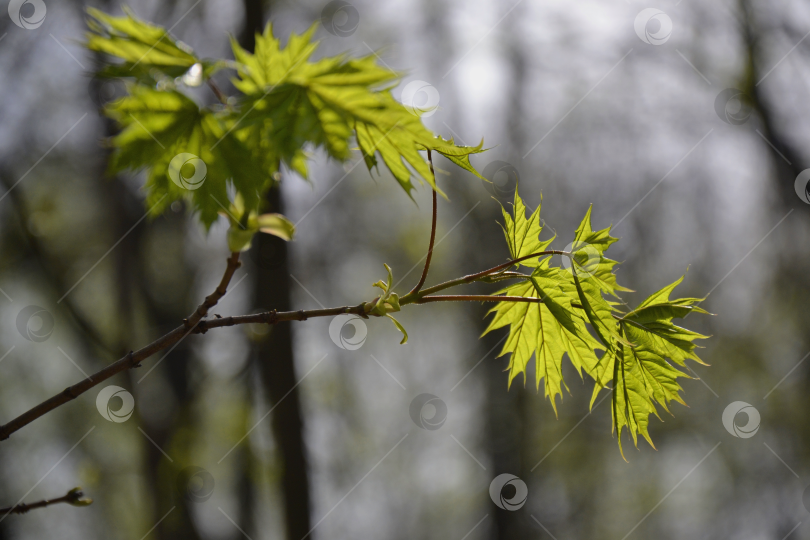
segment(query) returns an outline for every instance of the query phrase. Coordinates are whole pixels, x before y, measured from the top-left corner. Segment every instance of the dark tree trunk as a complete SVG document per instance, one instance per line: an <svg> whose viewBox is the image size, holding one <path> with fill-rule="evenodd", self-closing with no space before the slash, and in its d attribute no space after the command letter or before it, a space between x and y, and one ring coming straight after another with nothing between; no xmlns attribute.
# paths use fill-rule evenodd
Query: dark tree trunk
<svg viewBox="0 0 810 540"><path fill-rule="evenodd" d="M289 540L300 540L310 532L310 497L306 451L303 434L303 421L294 360L290 322L272 326L266 338L256 346L256 355L266 393L273 408L272 419L272 429L278 447L282 470L281 489L284 502L284 509L286 536ZM290 274L286 243L274 236L259 234L255 237L251 257L257 267L255 278L255 307L263 309L291 310ZM244 0L246 18L244 29L240 37L241 45L248 50L253 50L255 43L254 32L260 32L264 23L262 0ZM276 186L271 189L266 198L265 210L271 212L284 212L280 189Z"/></svg>
<svg viewBox="0 0 810 540"><path fill-rule="evenodd" d="M265 339L257 345L257 356L265 388L274 410L272 414L273 432L279 450L282 468L282 489L287 539L300 540L310 531L310 500L306 451L303 436L303 422L292 348L291 323L287 322L273 326ZM256 260L262 261L256 284L256 305L263 309L290 310L289 273L286 242L273 236L261 234L255 238ZM271 190L267 198L268 211L276 212L284 211L278 187Z"/></svg>

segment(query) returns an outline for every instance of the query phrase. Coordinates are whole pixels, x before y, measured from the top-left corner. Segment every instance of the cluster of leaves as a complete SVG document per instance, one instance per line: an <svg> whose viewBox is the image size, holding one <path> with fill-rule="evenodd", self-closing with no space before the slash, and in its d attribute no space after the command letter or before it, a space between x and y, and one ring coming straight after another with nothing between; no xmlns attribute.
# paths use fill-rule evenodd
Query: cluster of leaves
<svg viewBox="0 0 810 540"><path fill-rule="evenodd" d="M291 35L285 48L273 35L270 24L257 38L254 54L231 42L234 60L200 60L188 46L172 38L164 29L141 21L129 12L118 18L90 8L87 48L114 58L98 75L127 79L127 95L104 109L123 128L112 140L111 172L147 170L147 202L153 215L161 213L174 200L190 197L202 223L209 228L221 213L230 221L229 246L234 252L247 249L255 232L262 231L290 240L295 228L283 215L260 213L264 194L278 179L282 165L307 178L308 151L322 147L335 160L348 161L356 144L369 170L377 169L380 159L409 196L417 179L441 194L422 151L436 151L463 169L481 177L470 163L470 155L483 151L483 142L475 147L460 146L430 132L412 112L394 99L391 90L401 76L377 64L374 57L350 58L343 55L312 60L319 43L313 41L316 25L300 35ZM636 446L639 433L652 445L648 430L649 416L673 401L683 403L677 378L690 376L680 370L688 358L701 363L693 341L706 337L672 323L694 311L705 313L696 297L670 300L670 294L683 278L652 295L633 311L622 311L618 292L629 290L616 283L615 262L604 255L616 240L608 229L592 230L589 208L559 266L552 266L552 255L531 257L519 263L531 273L503 272L486 280L519 279L497 294L533 299L529 302L499 301L486 332L510 326L501 355L510 353L509 383L523 373L534 356L538 391L541 381L556 413L556 399L565 385L560 364L566 354L581 377L584 372L596 380L591 405L602 388L612 391L612 415L621 450L621 433L626 426ZM547 250L553 240L541 240L540 208L529 214L516 191L513 217L504 210L504 231L512 258L519 259ZM386 266L389 278L376 284L383 292L369 307L368 314L389 317L408 340L406 331L389 313L400 311L400 299L392 290L392 271ZM221 103L203 106L181 90L210 83ZM210 78L222 69L234 70L233 85L240 95L225 98Z"/></svg>
<svg viewBox="0 0 810 540"><path fill-rule="evenodd" d="M617 292L630 290L618 285L613 270L617 262L606 257L605 252L617 239L610 235L610 228L594 231L591 226L590 208L576 231L575 238L558 266L552 266L552 255L546 255L520 262L532 272L497 294L537 299L532 303L500 302L489 312L494 315L485 333L507 326L511 328L500 355L510 353L509 384L522 373L525 381L527 366L534 354L537 389L543 383L545 395L549 397L556 413L556 395L562 396L563 378L561 365L565 353L581 378L583 371L595 380L591 408L600 390L607 389L612 392L612 416L620 447L622 431L626 426L636 445L639 433L654 447L648 432L649 414L658 415L656 404L668 412L671 400L685 404L680 395L679 377L692 378L675 366L685 367L687 358L703 364L696 354L694 340L707 337L674 324L672 319L685 317L692 312L708 313L696 305L703 299L693 298L670 299L670 295L683 277L650 296L635 309L624 313ZM516 191L512 217L504 210L504 231L512 258L516 259L548 250L553 238L541 242L539 237L543 229L539 207L527 217L526 207Z"/></svg>
<svg viewBox="0 0 810 540"><path fill-rule="evenodd" d="M147 202L153 214L159 214L175 200L190 196L203 224L208 228L224 211L239 228L230 238L233 251L248 248L252 233L263 228L246 226L259 216L264 193L277 181L282 164L307 179L307 150L322 147L336 160L348 161L355 141L369 170L377 167L379 157L408 195L414 188L413 177L439 191L429 166L420 151L433 150L479 178L468 157L483 150L482 144L476 147L459 146L434 134L423 125L421 119L392 97L391 88L399 82L401 75L377 64L374 57L349 58L344 55L311 60L319 44L313 40L316 25L300 35L291 35L285 48L273 35L270 24L256 39L255 53L247 52L232 39L233 61L199 59L188 46L174 39L164 29L139 20L129 11L118 18L90 8L87 48L116 59L98 73L102 77L124 77L128 82L126 96L106 107L105 113L118 122L123 130L114 138L111 172L147 170ZM213 106L202 106L181 90L208 82L211 76L221 69L234 69L233 84L241 94ZM202 159L185 172L174 159L181 153ZM177 175L196 174L202 165L204 173L192 187L176 181ZM287 221L280 228L264 228L283 237L292 230Z"/></svg>

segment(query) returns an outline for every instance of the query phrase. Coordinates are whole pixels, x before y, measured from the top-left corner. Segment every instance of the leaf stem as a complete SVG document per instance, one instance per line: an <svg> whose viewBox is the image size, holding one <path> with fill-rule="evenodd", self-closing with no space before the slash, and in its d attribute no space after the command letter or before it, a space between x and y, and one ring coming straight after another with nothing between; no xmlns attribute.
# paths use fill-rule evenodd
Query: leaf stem
<svg viewBox="0 0 810 540"><path fill-rule="evenodd" d="M543 303L543 299L538 298L510 296L484 295L436 295L432 296L426 296L422 297L414 303L419 304L432 302L455 301L460 301L503 302Z"/></svg>
<svg viewBox="0 0 810 540"><path fill-rule="evenodd" d="M559 255L570 256L570 252L555 250L548 250L535 253L512 260L484 271L469 275L445 282L435 286L425 289L419 293L409 293L400 299L400 305L404 305L417 302L421 298L427 295L437 292L459 285L473 282L497 272L508 268L522 261L546 255Z"/></svg>
<svg viewBox="0 0 810 540"><path fill-rule="evenodd" d="M210 77L207 80L208 85L221 103L227 105L227 97L221 90L215 82Z"/></svg>
<svg viewBox="0 0 810 540"><path fill-rule="evenodd" d="M437 225L437 193L436 189L432 189L432 224L428 251L426 256L425 265L420 280L412 290L407 295L413 295L418 294L421 288L424 284L426 280L433 253L436 229ZM427 154L430 165L430 169L435 185L436 181L432 157L431 149L427 149Z"/></svg>

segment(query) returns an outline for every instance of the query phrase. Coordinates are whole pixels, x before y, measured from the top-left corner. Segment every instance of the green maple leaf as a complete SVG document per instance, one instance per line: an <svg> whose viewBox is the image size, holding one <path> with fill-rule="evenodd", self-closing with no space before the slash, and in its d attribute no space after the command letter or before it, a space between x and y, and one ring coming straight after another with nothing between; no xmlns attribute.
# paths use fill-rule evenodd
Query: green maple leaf
<svg viewBox="0 0 810 540"><path fill-rule="evenodd" d="M686 360L690 359L705 365L695 352L695 340L709 337L673 324L672 319L686 317L690 312L708 313L696 305L702 299L694 298L685 298L670 300L669 296L675 287L683 281L683 277L650 296L637 308L619 319L621 333L632 346L621 343L601 361L595 373L596 383L591 401L592 405L596 396L609 380L613 380L612 412L614 428L617 432L620 449L622 429L627 427L635 446L639 433L654 447L648 431L649 415L654 414L661 419L656 409L656 403L669 413L668 402L673 401L686 405L679 393L683 390L676 380L681 377L693 378L674 366L686 367Z"/></svg>
<svg viewBox="0 0 810 540"><path fill-rule="evenodd" d="M566 388L561 369L563 356L567 355L579 374L589 374L595 381L591 408L600 390L610 388L613 392L612 417L622 455L621 434L626 427L635 445L639 434L652 444L648 427L650 414L658 416L656 404L669 412L668 405L672 400L684 404L677 378L689 376L677 368L690 359L702 363L696 354L694 340L707 337L674 324L671 319L684 317L692 312L707 313L696 305L702 300L694 297L670 300L670 294L683 278L653 294L632 311L623 314L616 309L616 304L605 299L604 294L616 296L616 292L630 290L616 283L614 268L617 263L607 258L604 253L617 239L610 236L610 229L592 230L590 208L577 230L570 251L572 258L560 267L551 266L552 257L544 256L519 263L533 269L529 276L503 275L522 280L495 293L506 296L530 298L536 302L501 301L489 312L494 316L484 333L509 326L509 333L499 356L509 354L509 386L519 374L525 375L528 364L534 357L537 389L543 383L545 396L550 398L556 415L556 398ZM516 191L512 216L504 211L504 232L512 259L547 250L551 241L541 241L542 223L539 217L539 208L527 216L525 205ZM589 325L599 341L588 330Z"/></svg>
<svg viewBox="0 0 810 540"><path fill-rule="evenodd" d="M277 180L282 163L307 178L307 147L324 147L330 156L344 162L350 157L355 140L369 169L376 167L378 155L407 193L413 189L412 176L422 179L438 190L433 175L421 152L429 149L440 153L462 168L479 176L468 156L483 151L482 144L477 147L458 146L431 133L419 119L393 98L389 89L401 76L377 64L372 56L354 59L342 55L310 60L318 45L313 39L315 25L301 35L292 34L285 47L273 36L270 24L256 40L256 53L250 54L232 40L235 62L199 60L188 46L172 38L166 30L140 20L127 10L122 18L89 9L87 48L119 59L102 70L102 75L130 78L127 96L105 108L105 113L116 120L123 130L111 140L114 148L111 172L147 170L147 202L153 215L161 213L173 201L184 196L191 199L202 223L208 228L223 210L227 213L238 197L245 213L228 216L234 227L231 244L247 248L251 231L241 223L248 216L259 216L263 193ZM237 68L234 84L243 97L210 107L200 106L178 89L181 81L190 86L202 84L215 70L226 65ZM203 164L207 175L192 187L173 181L182 172L175 158L190 155L196 164Z"/></svg>
<svg viewBox="0 0 810 540"><path fill-rule="evenodd" d="M122 59L121 63L108 65L101 72L101 76L153 78L156 71L169 78L178 77L187 73L190 68L196 64L209 76L224 63L199 60L189 46L175 39L163 28L150 24L135 17L131 10L125 7L123 17L114 17L93 8L87 8L89 32L86 36L87 40L86 46L91 50Z"/></svg>
<svg viewBox="0 0 810 540"><path fill-rule="evenodd" d="M343 161L350 157L352 139L356 140L369 171L378 165L378 155L409 196L414 187L412 177L423 180L440 193L428 164L419 152L429 149L443 155L460 167L481 177L469 161L469 155L483 151L483 143L477 147L457 146L453 141L437 137L422 124L421 120L393 98L389 87L401 78L400 74L378 65L373 55L355 59L328 57L314 62L309 60L319 44L312 41L315 25L302 35L292 34L285 48L272 34L272 26L268 25L263 34L257 35L255 53L251 54L232 41L234 56L240 67L234 84L244 95L242 108L248 112L239 118L240 125L256 127L256 134L267 136L278 150L283 161L290 162L296 152L307 143L324 147L331 157Z"/></svg>
<svg viewBox="0 0 810 540"><path fill-rule="evenodd" d="M583 320L571 305L571 296L563 291L569 278L558 268L549 268L547 257L534 271L529 280L510 286L499 292L505 295L539 299L537 303L511 302L502 302L490 311L494 316L484 334L509 325L510 331L499 356L511 353L508 369L509 373L509 386L519 374L525 375L527 366L534 354L537 389L543 381L545 397L549 397L556 415L556 396L562 394L562 386L566 387L561 370L563 356L567 353L570 360L578 372L590 373L598 361L595 351L603 348L587 331Z"/></svg>
<svg viewBox="0 0 810 540"><path fill-rule="evenodd" d="M514 219L502 206L502 211L504 219L504 225L502 226L510 253L512 259L518 259L546 250L556 236L543 242L539 238L543 228L543 222L540 217L541 204L527 219L526 214L526 207L519 195L519 190L516 188L513 206ZM539 256L538 259L527 259L519 264L531 268L539 265Z"/></svg>
<svg viewBox="0 0 810 540"><path fill-rule="evenodd" d="M616 291L632 291L617 283L614 268L617 262L605 256L607 249L619 239L610 236L610 227L594 232L591 225L592 204L575 232L575 238L571 246L571 250L574 254L574 264L581 273L587 274L588 279L592 279L600 290L617 298Z"/></svg>
<svg viewBox="0 0 810 540"><path fill-rule="evenodd" d="M258 207L260 190L269 185L271 177L261 174L262 168L249 148L236 137L223 137L226 129L213 111L199 107L193 100L176 90L160 91L138 84L129 86L129 95L108 106L107 114L118 121L122 128L122 132L113 138L114 149L110 165L111 172L147 169L147 203L155 215L161 213L172 201L186 197L191 198L202 222L208 227L217 219L218 213L229 204L227 185L231 183L242 198L247 209L255 211ZM197 185L186 187L171 178L189 174L179 170L171 170L172 160L183 154L189 155L195 172L202 166L206 171L204 179ZM192 159L199 158L204 165Z"/></svg>
<svg viewBox="0 0 810 540"><path fill-rule="evenodd" d="M571 276L564 269L549 266L551 258L545 255L542 260L530 259L519 264L535 268L525 281L507 287L496 294L536 299L538 302L501 302L490 311L494 316L484 334L509 325L510 331L499 356L511 353L509 365L509 386L519 374L525 375L527 366L534 354L535 361L536 383L538 390L543 380L545 397L549 397L556 414L556 396L561 395L564 382L561 370L563 356L567 353L570 360L579 373L590 373L598 361L595 351L603 348L588 332L583 319L571 303L577 297ZM539 206L527 219L525 205L516 190L513 207L514 218L504 210L504 233L513 259L544 251L553 240L540 241L539 235L542 231Z"/></svg>
<svg viewBox="0 0 810 540"><path fill-rule="evenodd" d="M609 302L602 296L603 292L617 297L615 291L630 291L617 283L614 268L617 263L604 255L607 249L618 240L610 235L610 227L594 232L591 225L591 206L577 229L574 241L569 249L572 256L567 263L569 271L573 278L580 303L590 323L600 340L609 351L618 342L630 345L620 334L615 316L615 304Z"/></svg>

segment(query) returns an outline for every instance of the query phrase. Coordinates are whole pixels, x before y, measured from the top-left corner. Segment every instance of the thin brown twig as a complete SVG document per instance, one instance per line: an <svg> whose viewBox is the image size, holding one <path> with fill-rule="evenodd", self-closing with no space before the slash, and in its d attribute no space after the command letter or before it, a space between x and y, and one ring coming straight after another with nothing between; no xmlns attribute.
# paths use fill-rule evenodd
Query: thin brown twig
<svg viewBox="0 0 810 540"><path fill-rule="evenodd" d="M65 503L77 506L87 506L92 503L92 499L86 498L80 488L74 488L65 495L55 499L46 499L29 504L21 503L14 506L0 509L0 514L6 515L11 514L24 514L31 510L41 508L60 503Z"/></svg>
<svg viewBox="0 0 810 540"><path fill-rule="evenodd" d="M242 264L239 260L240 252L233 252L228 260L227 266L220 283L213 293L206 298L189 318L183 321L186 328L193 328L207 315L210 308L216 305L219 300L226 294L228 286L235 272Z"/></svg>
<svg viewBox="0 0 810 540"><path fill-rule="evenodd" d="M205 333L210 329L234 326L244 324L266 324L271 325L287 321L303 321L313 318L335 316L343 314L354 314L368 319L368 315L365 310L367 303L362 303L356 306L347 306L323 309L290 311L286 312L271 311L247 315L214 318L201 321L191 333Z"/></svg>
<svg viewBox="0 0 810 540"><path fill-rule="evenodd" d="M227 101L228 97L224 94L218 86L210 77L207 81L208 85L216 96L218 100L222 103L227 105Z"/></svg>
<svg viewBox="0 0 810 540"><path fill-rule="evenodd" d="M205 319L211 309L226 294L228 286L236 270L240 265L238 253L232 253L219 285L180 326L137 351L133 351L112 364L23 413L0 428L0 440L8 439L11 434L58 407L68 402L113 376L128 369L139 367L141 362L153 355L176 344L189 334L206 333L209 329L255 323L271 325L286 321L302 321L312 318L334 316L342 314L354 314L368 319L370 309L377 301L365 302L357 305L323 309L282 312L272 311L256 314L210 319ZM517 297L476 295L458 296L426 296L431 293L446 289L455 285L472 282L508 268L524 260L541 256L557 254L570 256L568 252L554 250L535 253L510 261L489 269L438 285L404 297L400 301L400 305L441 301L457 301L461 300L535 302L540 300Z"/></svg>
<svg viewBox="0 0 810 540"><path fill-rule="evenodd" d="M68 402L113 376L123 371L140 366L140 362L154 354L177 343L187 334L195 331L197 326L210 309L224 296L235 271L240 266L239 253L235 252L229 257L227 266L219 285L188 318L184 320L182 325L137 351L131 351L125 356L89 377L30 409L4 425L0 427L0 440L8 439L11 434L58 407Z"/></svg>
<svg viewBox="0 0 810 540"><path fill-rule="evenodd" d="M437 193L436 189L432 189L432 222L429 246L426 257L424 268L419 281L413 289L407 294L412 295L417 294L426 281L434 247L435 236L437 224ZM431 151L429 148L427 151L428 158L430 165L430 170L435 184L436 181Z"/></svg>

